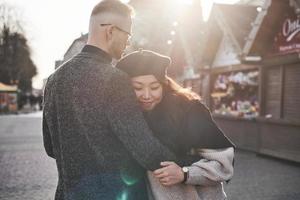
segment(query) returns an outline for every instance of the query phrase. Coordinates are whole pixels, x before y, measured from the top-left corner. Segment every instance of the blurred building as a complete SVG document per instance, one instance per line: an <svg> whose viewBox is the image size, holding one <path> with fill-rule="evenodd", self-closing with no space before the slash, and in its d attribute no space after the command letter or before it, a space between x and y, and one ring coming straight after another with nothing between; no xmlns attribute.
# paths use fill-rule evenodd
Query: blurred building
<svg viewBox="0 0 300 200"><path fill-rule="evenodd" d="M245 5L231 5L215 4L212 9L212 12L207 23L207 31L206 31L204 48L201 54L202 58L202 73L204 78L202 90L202 95L207 105L210 105L214 110L219 109L219 105L213 104L211 97L212 92L214 97L218 98L226 95L228 91L222 90L222 80L227 78L218 75L227 74L234 71L240 74L232 77L236 83L244 81L246 85L246 78L241 72L258 71L258 66L245 64L241 56L243 49L247 42L246 39L253 27L255 20L259 14L257 10L257 6ZM216 90L207 85L209 81L216 82L214 81L219 81ZM258 95L257 83L252 83L253 89L256 90ZM231 96L233 100L235 97ZM235 99L236 102L239 99Z"/></svg>
<svg viewBox="0 0 300 200"><path fill-rule="evenodd" d="M300 162L300 95L299 91L300 85L300 28L299 3L295 0L266 0L262 6L256 6L256 4L249 4L227 5L214 5L208 24L208 29L206 37L207 44L202 54L202 73L204 77L202 83L203 97L214 113L216 121L234 141L238 147L264 154Z"/></svg>
<svg viewBox="0 0 300 200"><path fill-rule="evenodd" d="M83 47L86 43L87 42L88 34L82 34L79 38L75 39L68 49L64 55L63 60L57 60L55 63L55 69L56 69L62 64L73 57L75 55L80 52Z"/></svg>
<svg viewBox="0 0 300 200"><path fill-rule="evenodd" d="M131 0L130 3L136 10L136 15L133 30L133 35L132 40L133 50L139 48L150 49L169 56L172 58L172 64L167 73L172 77L182 82L184 78L183 76L191 76L187 78L193 78L197 76L197 71L192 71L199 66L199 55L201 48L203 36L204 20L203 22L202 11L200 1L186 1L186 4L180 4L171 0L166 0L162 1L158 0L149 1L145 0Z"/></svg>

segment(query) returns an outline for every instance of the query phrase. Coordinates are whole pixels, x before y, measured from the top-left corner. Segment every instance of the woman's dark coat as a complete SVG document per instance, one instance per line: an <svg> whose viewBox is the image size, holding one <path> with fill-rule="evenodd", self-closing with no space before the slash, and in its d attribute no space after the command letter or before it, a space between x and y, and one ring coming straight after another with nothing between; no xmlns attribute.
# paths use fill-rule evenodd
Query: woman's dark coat
<svg viewBox="0 0 300 200"><path fill-rule="evenodd" d="M152 111L144 113L147 122L157 138L174 152L176 153L177 157L181 158L179 165L189 165L193 162L197 161L201 158L198 156L191 156L191 150L202 149L200 148L213 149L220 149L230 147L234 147L234 145L217 126L211 116L211 114L207 107L198 100L189 100L185 97L170 92L166 92L162 100Z"/></svg>

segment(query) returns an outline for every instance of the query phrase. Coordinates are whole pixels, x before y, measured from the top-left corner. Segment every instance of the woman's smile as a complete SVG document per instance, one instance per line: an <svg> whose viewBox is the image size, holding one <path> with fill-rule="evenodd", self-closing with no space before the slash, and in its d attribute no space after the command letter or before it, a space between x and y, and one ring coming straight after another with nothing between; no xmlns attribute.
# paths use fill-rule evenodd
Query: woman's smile
<svg viewBox="0 0 300 200"><path fill-rule="evenodd" d="M146 108L151 107L154 102L152 101L148 102L144 102L140 101L140 102L144 108L145 106Z"/></svg>

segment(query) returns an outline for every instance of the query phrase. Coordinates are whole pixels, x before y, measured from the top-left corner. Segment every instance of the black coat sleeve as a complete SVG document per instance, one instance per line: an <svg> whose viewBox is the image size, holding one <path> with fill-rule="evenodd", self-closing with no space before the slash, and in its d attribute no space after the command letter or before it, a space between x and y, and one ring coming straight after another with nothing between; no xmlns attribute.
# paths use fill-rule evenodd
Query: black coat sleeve
<svg viewBox="0 0 300 200"><path fill-rule="evenodd" d="M233 145L216 124L212 118L211 114L207 107L198 101L192 101L187 113L186 112L185 125L185 131L184 135L185 147L187 149L195 148L194 149L200 148L217 149L229 147L232 147Z"/></svg>

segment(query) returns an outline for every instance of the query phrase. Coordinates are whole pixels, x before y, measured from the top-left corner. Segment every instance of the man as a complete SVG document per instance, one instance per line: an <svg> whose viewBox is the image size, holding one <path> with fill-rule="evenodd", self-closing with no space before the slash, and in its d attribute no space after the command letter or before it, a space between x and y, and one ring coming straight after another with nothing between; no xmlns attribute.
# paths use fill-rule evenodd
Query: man
<svg viewBox="0 0 300 200"><path fill-rule="evenodd" d="M119 59L128 42L131 30L131 19L132 11L130 7L117 0L104 0L95 6L91 14L88 40L87 44L80 53L57 69L48 79L44 93L43 131L44 143L47 154L56 160L59 178L55 199L83 199L90 200L97 199L112 200L119 199L142 200L147 199L143 177L140 172L146 170L154 170L160 167L160 161L175 160L175 155L158 142L153 136L144 120L136 100L127 75L115 68L111 64L112 58Z"/></svg>

